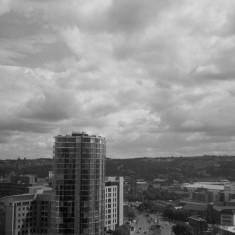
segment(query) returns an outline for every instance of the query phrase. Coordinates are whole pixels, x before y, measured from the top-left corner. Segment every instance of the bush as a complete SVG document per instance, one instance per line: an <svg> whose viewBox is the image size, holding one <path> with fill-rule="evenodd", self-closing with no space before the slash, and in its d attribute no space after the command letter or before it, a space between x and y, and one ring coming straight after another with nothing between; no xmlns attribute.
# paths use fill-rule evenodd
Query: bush
<svg viewBox="0 0 235 235"><path fill-rule="evenodd" d="M172 227L172 231L173 231L175 235L193 235L193 230L191 226L184 224L177 224Z"/></svg>

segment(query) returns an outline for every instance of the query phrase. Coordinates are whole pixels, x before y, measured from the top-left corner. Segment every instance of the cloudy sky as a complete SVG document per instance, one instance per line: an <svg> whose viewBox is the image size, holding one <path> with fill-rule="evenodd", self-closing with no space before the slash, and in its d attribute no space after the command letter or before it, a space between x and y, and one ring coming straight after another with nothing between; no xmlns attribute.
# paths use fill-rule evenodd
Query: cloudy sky
<svg viewBox="0 0 235 235"><path fill-rule="evenodd" d="M107 138L107 156L115 158L133 157L188 156L206 154L235 154L235 0L75 0L0 0L0 159L23 157L31 158L52 156L53 135L66 134L74 130L101 135Z"/></svg>

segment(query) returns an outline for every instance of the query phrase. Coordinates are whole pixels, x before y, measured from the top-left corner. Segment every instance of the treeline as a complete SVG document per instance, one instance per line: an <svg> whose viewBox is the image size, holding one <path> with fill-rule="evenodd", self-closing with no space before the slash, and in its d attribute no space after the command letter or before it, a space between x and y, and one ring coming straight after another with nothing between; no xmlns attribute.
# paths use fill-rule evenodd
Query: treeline
<svg viewBox="0 0 235 235"><path fill-rule="evenodd" d="M119 159L106 158L106 175L111 176L115 176L120 175L125 176L129 176L133 178L142 178L146 180L152 180L156 178L166 178L170 184L176 180L180 182L186 182L192 180L203 180L220 179L224 178L232 181L235 180L235 157L229 156L205 156L201 157L189 157L151 158ZM21 174L28 173L32 173L36 174L40 177L46 177L49 170L52 170L52 159L36 159L32 160L28 159L23 159L21 160L12 160L7 163L4 160L0 161L0 177L8 174L11 172L15 172Z"/></svg>
<svg viewBox="0 0 235 235"><path fill-rule="evenodd" d="M168 206L164 209L163 214L164 216L170 218L168 219L179 221L188 222L188 218L191 216L190 212L180 209L176 209L171 205Z"/></svg>
<svg viewBox="0 0 235 235"><path fill-rule="evenodd" d="M168 179L168 183L172 183L176 180L180 182L186 182L192 180L213 180L225 178L232 181L235 180L235 168L233 167L235 164L235 157L231 156L203 156L199 157L187 157L153 158L147 158L125 159L106 159L106 171L107 175L117 175L130 176L134 178L143 178L146 180L150 180L161 177Z"/></svg>
<svg viewBox="0 0 235 235"><path fill-rule="evenodd" d="M157 189L150 186L144 193L144 199L149 200L162 200L166 201L171 200L175 200L182 199L182 195L179 195L173 191L170 191L161 189ZM185 196L187 193L188 192L185 192Z"/></svg>

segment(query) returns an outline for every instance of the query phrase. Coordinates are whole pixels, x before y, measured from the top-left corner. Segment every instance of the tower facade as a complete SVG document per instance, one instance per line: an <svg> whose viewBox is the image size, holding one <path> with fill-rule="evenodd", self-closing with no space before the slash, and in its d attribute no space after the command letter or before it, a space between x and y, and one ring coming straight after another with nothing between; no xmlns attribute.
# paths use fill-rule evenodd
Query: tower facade
<svg viewBox="0 0 235 235"><path fill-rule="evenodd" d="M63 234L70 235L104 235L105 211L105 169L106 147L106 140L102 137L93 135L89 135L83 132L79 133L75 132L70 135L63 136L59 135L55 137L54 152L53 173L54 171L53 186L54 192L52 204L52 216L51 220L52 234L55 235Z"/></svg>

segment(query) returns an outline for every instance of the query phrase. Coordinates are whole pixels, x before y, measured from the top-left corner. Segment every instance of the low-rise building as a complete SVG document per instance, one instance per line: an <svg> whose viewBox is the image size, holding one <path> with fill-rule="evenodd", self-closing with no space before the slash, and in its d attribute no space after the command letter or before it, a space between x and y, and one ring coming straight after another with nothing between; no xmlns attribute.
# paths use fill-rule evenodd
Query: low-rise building
<svg viewBox="0 0 235 235"><path fill-rule="evenodd" d="M22 184L6 182L2 182L1 184L0 182L0 198L7 196L15 195L24 194L29 192L29 188L28 187L32 185L30 184Z"/></svg>
<svg viewBox="0 0 235 235"><path fill-rule="evenodd" d="M28 184L32 185L36 183L37 181L37 176L35 175L30 174L28 175L15 175L10 177L10 181L11 183L24 184Z"/></svg>
<svg viewBox="0 0 235 235"><path fill-rule="evenodd" d="M193 228L194 234L195 235L200 235L204 232L206 232L208 227L207 222L205 219L195 216L191 216L190 218L189 216L189 225Z"/></svg>
<svg viewBox="0 0 235 235"><path fill-rule="evenodd" d="M216 227L216 233L214 234L219 235L234 235L235 233L235 226L220 226Z"/></svg>
<svg viewBox="0 0 235 235"><path fill-rule="evenodd" d="M189 184L183 184L183 188L188 190L190 194L190 200L200 202L208 202L206 203L213 202L217 202L221 201L221 193L225 192L224 191L224 184L226 183L220 182L195 182L197 183Z"/></svg>
<svg viewBox="0 0 235 235"><path fill-rule="evenodd" d="M235 199L235 182L229 182L225 184L224 189L224 199L225 201L229 201L233 199Z"/></svg>
<svg viewBox="0 0 235 235"><path fill-rule="evenodd" d="M180 201L180 205L181 205L183 210L190 212L190 214L196 216L206 219L208 218L208 204L200 203L185 201Z"/></svg>
<svg viewBox="0 0 235 235"><path fill-rule="evenodd" d="M231 221L231 217L234 216L235 206L213 206L212 209L210 222L215 224L228 225L234 225L231 222L227 223L228 221L226 223L226 217L230 218ZM223 221L222 223L222 219L223 217ZM225 222L224 220L225 218Z"/></svg>
<svg viewBox="0 0 235 235"><path fill-rule="evenodd" d="M235 226L235 209L230 209L226 208L227 209L223 209L221 212L220 216L221 222L220 224L223 226Z"/></svg>

